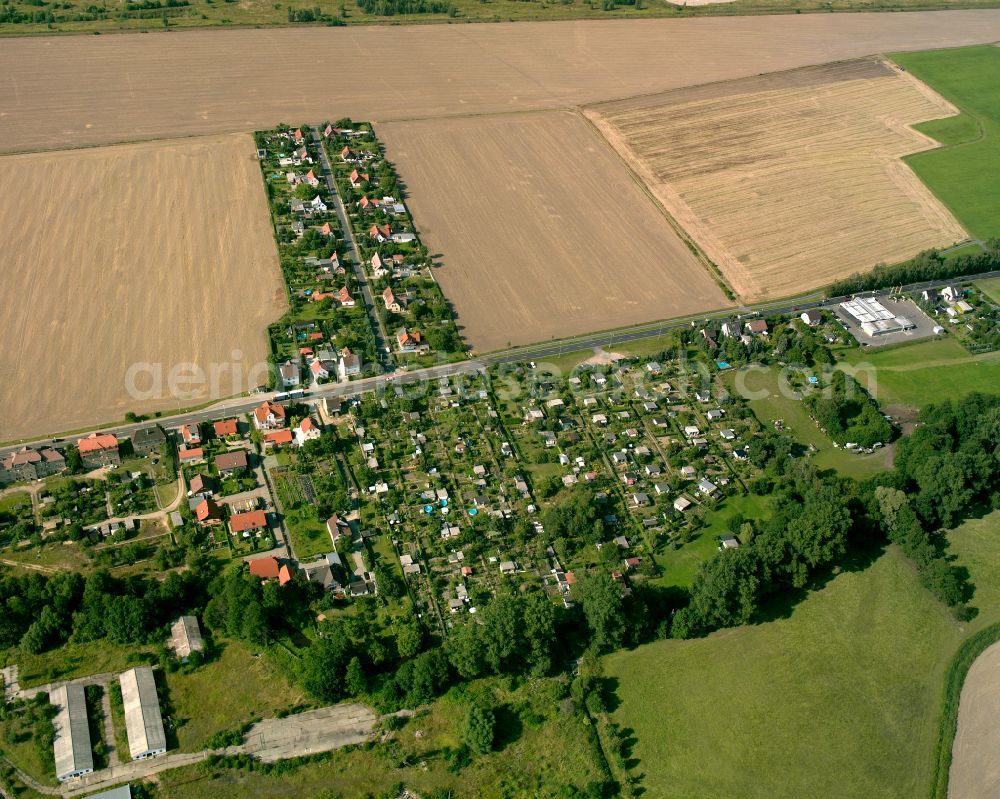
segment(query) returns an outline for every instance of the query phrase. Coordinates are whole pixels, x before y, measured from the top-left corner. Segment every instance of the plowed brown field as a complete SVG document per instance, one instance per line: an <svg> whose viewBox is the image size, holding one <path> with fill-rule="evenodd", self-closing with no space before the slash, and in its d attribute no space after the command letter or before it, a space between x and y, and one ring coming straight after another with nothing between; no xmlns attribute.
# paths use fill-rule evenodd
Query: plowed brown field
<svg viewBox="0 0 1000 799"><path fill-rule="evenodd" d="M436 277L457 309L463 334L476 350L484 351L717 308L727 305L724 295L608 145L581 116L565 111L384 124L376 128L408 186L410 209L430 251L446 255Z"/></svg>
<svg viewBox="0 0 1000 799"><path fill-rule="evenodd" d="M587 112L654 191L663 204L720 267L733 288L747 301L788 295L818 287L881 262L898 262L928 247L948 245L967 238L965 230L901 160L901 156L937 145L908 127L912 123L957 113L948 102L911 78L873 59L830 65L712 85L598 106Z"/></svg>
<svg viewBox="0 0 1000 799"><path fill-rule="evenodd" d="M133 363L151 364L136 380L136 387L148 393L157 368L167 386L171 369L190 362L210 374L213 364L231 364L244 373L267 357L265 327L284 311L285 298L252 139L243 134L190 141L121 146L66 153L0 157L0 327L5 333L0 353L0 441L68 430L122 418L129 411L144 412L194 404L209 395L202 381L183 383L187 370L179 371L181 399L160 398L134 399L126 389L126 377ZM232 383L232 372L222 372L218 393L228 396L246 388Z"/></svg>
<svg viewBox="0 0 1000 799"><path fill-rule="evenodd" d="M839 14L454 25L194 31L3 40L0 49L0 151L22 151L259 129L281 122L302 123L330 116L383 120L564 107L885 52L991 42L1000 39L1000 9L938 12Z"/></svg>

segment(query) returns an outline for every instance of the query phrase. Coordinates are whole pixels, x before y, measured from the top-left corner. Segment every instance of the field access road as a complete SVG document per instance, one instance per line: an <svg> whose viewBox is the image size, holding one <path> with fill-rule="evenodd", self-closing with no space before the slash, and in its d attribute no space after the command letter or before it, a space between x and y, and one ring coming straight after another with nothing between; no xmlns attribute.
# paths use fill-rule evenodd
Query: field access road
<svg viewBox="0 0 1000 799"><path fill-rule="evenodd" d="M489 353L467 360L410 371L365 378L345 384L333 383L316 387L308 392L306 401L313 402L329 397L352 398L373 391L384 391L387 387L412 384L481 371L492 365L536 361L589 348L608 347L659 336L674 330L734 315L787 315L809 309L832 307L849 298L837 297L824 299L788 301L778 305L771 303L721 311L710 314L664 321L622 330L590 334L560 341ZM228 399L202 410L158 418L154 420L105 428L103 430L125 438L153 421L165 427L206 422L248 413L266 399L274 399L275 391ZM917 291L1000 276L999 270L945 280L928 281L861 293L856 296L889 296L895 293ZM72 443L90 434L86 431L57 439L49 438L20 442L0 448L0 457L27 445L35 446Z"/></svg>
<svg viewBox="0 0 1000 799"><path fill-rule="evenodd" d="M312 131L312 137L318 148L321 166L328 189L332 197L336 213L345 238L345 242L359 286L375 339L377 351L385 369L390 372L394 367L391 355L391 351L387 345L388 336L384 328L375 303L374 297L369 286L366 273L354 235L352 226L344 204L334 181L333 172L325 145L316 127Z"/></svg>

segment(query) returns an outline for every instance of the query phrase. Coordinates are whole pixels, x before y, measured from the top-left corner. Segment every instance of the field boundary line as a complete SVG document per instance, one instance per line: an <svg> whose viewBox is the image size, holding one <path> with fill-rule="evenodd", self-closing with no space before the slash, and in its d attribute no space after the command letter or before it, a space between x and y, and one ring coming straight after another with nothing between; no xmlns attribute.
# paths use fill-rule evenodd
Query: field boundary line
<svg viewBox="0 0 1000 799"><path fill-rule="evenodd" d="M996 622L963 641L947 669L943 694L941 702L941 712L929 794L931 799L947 799L953 743L957 732L958 718L961 694L969 671L976 659L988 648L1000 640L1000 622Z"/></svg>
<svg viewBox="0 0 1000 799"><path fill-rule="evenodd" d="M744 303L743 298L726 280L717 266L673 216L623 155L618 150L592 118L585 113L585 106L576 106L571 109L600 139L622 165L630 177L639 187L642 192L654 205L683 244L687 247L706 270L715 283L720 287L727 300L734 306Z"/></svg>

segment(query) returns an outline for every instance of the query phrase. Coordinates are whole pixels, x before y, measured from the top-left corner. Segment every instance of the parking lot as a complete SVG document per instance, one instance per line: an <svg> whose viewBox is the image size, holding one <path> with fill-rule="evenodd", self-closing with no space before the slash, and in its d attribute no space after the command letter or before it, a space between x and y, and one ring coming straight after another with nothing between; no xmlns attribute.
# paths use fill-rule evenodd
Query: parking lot
<svg viewBox="0 0 1000 799"><path fill-rule="evenodd" d="M914 325L913 329L870 336L862 329L860 321L848 312L839 304L831 308L836 316L851 334L862 346L881 347L933 337L935 334L933 329L937 323L930 318L913 302L907 299L891 299L887 297L880 297L877 302L896 317L903 316Z"/></svg>

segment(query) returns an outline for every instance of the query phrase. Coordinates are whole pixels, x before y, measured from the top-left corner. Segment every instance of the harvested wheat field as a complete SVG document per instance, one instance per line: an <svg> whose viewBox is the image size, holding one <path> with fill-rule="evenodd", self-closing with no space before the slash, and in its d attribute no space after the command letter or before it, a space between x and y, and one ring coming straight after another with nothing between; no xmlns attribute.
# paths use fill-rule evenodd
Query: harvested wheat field
<svg viewBox="0 0 1000 799"><path fill-rule="evenodd" d="M1000 39L1000 9L941 12L812 14L726 18L605 20L444 25L411 25L184 31L115 35L3 39L0 55L0 151L25 151L262 129L280 122L296 124L345 115L381 121L565 107L879 53L987 43ZM369 64L384 61L389 53L399 60L389 79L368 80Z"/></svg>
<svg viewBox="0 0 1000 799"><path fill-rule="evenodd" d="M145 362L162 368L164 391L173 366L190 362L208 372L213 363L236 363L244 372L267 357L266 326L284 311L285 299L252 137L242 134L206 139L123 146L65 153L0 158L0 289L0 323L6 338L0 353L0 384L4 410L0 423L0 440L46 434L120 419L129 411L141 412L189 406L206 397L205 384L178 384L183 396L131 398L124 384L131 365ZM142 370L135 387L151 394L153 371ZM227 395L243 389L226 372L218 390Z"/></svg>
<svg viewBox="0 0 1000 799"><path fill-rule="evenodd" d="M728 302L704 266L689 251L658 208L611 149L582 117L570 111L385 124L376 127L409 190L408 203L426 246L444 262L436 276L455 307L465 339L480 352L722 307Z"/></svg>
<svg viewBox="0 0 1000 799"><path fill-rule="evenodd" d="M938 145L907 126L917 122L958 113L953 106L916 80L873 58L682 90L594 107L587 112L673 215L720 268L735 291L746 301L796 294L884 262L899 262L929 247L949 245L968 237L962 226L901 160L901 156Z"/></svg>
<svg viewBox="0 0 1000 799"><path fill-rule="evenodd" d="M962 690L959 709L958 726L952 753L953 757L949 773L948 796L952 799L993 799L1000 794L1000 729L996 723L1000 709L1000 644L994 644L983 652L975 661L969 671Z"/></svg>

